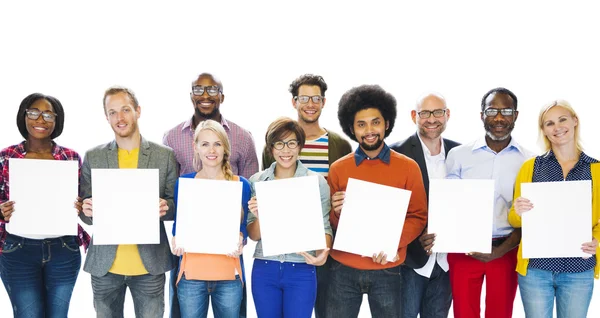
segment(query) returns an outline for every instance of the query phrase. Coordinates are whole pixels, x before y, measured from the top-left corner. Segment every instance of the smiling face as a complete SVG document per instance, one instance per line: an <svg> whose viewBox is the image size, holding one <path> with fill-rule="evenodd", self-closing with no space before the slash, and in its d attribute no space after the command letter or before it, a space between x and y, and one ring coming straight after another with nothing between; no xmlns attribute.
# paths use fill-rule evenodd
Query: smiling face
<svg viewBox="0 0 600 318"><path fill-rule="evenodd" d="M193 81L192 86L201 86L205 87L210 86L217 86L221 88L221 91L215 96L210 96L206 89L204 91L202 95L195 95L192 91L190 95L195 111L195 116L199 119L216 119L220 113L219 107L224 100L224 96L222 92L222 85L218 82L210 75L202 74L194 83Z"/></svg>
<svg viewBox="0 0 600 318"><path fill-rule="evenodd" d="M27 138L38 139L42 140L50 138L55 128L55 122L46 122L41 114L36 120L29 119L26 114L25 121L26 127L29 137ZM33 103L30 109L37 109L41 112L54 112L52 105L45 99L40 99Z"/></svg>
<svg viewBox="0 0 600 318"><path fill-rule="evenodd" d="M113 95L106 96L105 101L105 107L106 117L116 135L122 138L126 138L131 137L138 132L138 128L137 121L141 113L141 107L135 107L133 102L127 93L123 92L120 92Z"/></svg>
<svg viewBox="0 0 600 318"><path fill-rule="evenodd" d="M542 130L544 135L548 140L553 148L556 147L570 144L574 144L576 140L575 136L576 128L578 124L578 118L574 116L568 109L558 106L556 106L549 109L542 118Z"/></svg>
<svg viewBox="0 0 600 318"><path fill-rule="evenodd" d="M198 133L197 140L195 144L195 150L199 157L202 163L202 167L221 167L223 161L225 150L224 144L217 134L211 130L205 129Z"/></svg>
<svg viewBox="0 0 600 318"><path fill-rule="evenodd" d="M319 119L326 100L324 97L320 103L314 103L311 97L307 103L303 104L298 100L293 98L292 101L293 104L298 113L298 121L306 123L313 123L318 122ZM298 89L298 96L322 96L322 93L320 87L316 85L301 85Z"/></svg>
<svg viewBox="0 0 600 318"><path fill-rule="evenodd" d="M301 149L299 145L295 148L291 149L289 146L289 141L293 140L298 141L297 137L295 133L290 133L280 140L276 140L276 144L279 141L286 143L282 149L276 149L273 145L271 148L272 154L276 161L278 167L282 170L295 169L297 159L298 161L298 156Z"/></svg>
<svg viewBox="0 0 600 318"><path fill-rule="evenodd" d="M487 137L494 141L500 141L507 140L510 136L514 128L519 113L515 110L513 114L509 116L505 116L500 113L502 109L514 109L514 102L510 96L510 95L502 93L493 93L488 96L485 103L486 105L483 112L480 113L481 117ZM499 110L496 116L487 116L483 113L489 108L493 108Z"/></svg>
<svg viewBox="0 0 600 318"><path fill-rule="evenodd" d="M388 124L384 120L383 116L378 108L368 108L357 112L355 115L353 127L353 132L361 148L365 151L372 151L379 150L383 146L383 142Z"/></svg>
<svg viewBox="0 0 600 318"><path fill-rule="evenodd" d="M442 135L446 128L447 120L449 119L450 113L449 109L446 109L446 105L443 99L433 95L425 97L417 107L418 108L410 113L413 121L417 126L418 131L421 138L434 140ZM419 116L419 112L431 112L444 109L446 110L442 117L436 117L431 113L430 114L429 118L422 118Z"/></svg>

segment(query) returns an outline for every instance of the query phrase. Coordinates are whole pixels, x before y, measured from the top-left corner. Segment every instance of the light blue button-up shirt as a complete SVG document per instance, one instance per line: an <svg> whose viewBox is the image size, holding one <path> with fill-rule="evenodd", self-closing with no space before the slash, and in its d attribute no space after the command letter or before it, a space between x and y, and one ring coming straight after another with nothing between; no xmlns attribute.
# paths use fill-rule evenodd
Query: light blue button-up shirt
<svg viewBox="0 0 600 318"><path fill-rule="evenodd" d="M297 161L297 168L294 177L310 176L314 175L318 176L323 218L323 222L325 233L333 237L332 230L329 220L329 215L331 206L330 199L330 189L324 177L318 173L310 170L299 161ZM296 253L273 256L263 256L262 244L262 240L259 240L256 245L254 256L254 258L266 260L273 260L283 262L302 263L306 262L304 257ZM275 179L275 168L277 163L273 162L269 168L253 175L249 180L252 187L252 196L255 196L255 183L267 181ZM250 212L249 211L247 224L249 225L257 220L257 216ZM289 223L281 226L291 227L294 226L294 221L292 218ZM308 251L311 255L316 256L316 251ZM292 200L299 199L294 197ZM296 217L302 217L301 215Z"/></svg>
<svg viewBox="0 0 600 318"><path fill-rule="evenodd" d="M512 204L514 185L518 172L525 160L534 156L533 153L523 148L512 137L508 146L498 153L489 148L484 137L474 142L455 147L449 152L446 161L447 179L491 179L495 180L495 196L493 224L493 238L508 236L513 230L508 221L508 213Z"/></svg>

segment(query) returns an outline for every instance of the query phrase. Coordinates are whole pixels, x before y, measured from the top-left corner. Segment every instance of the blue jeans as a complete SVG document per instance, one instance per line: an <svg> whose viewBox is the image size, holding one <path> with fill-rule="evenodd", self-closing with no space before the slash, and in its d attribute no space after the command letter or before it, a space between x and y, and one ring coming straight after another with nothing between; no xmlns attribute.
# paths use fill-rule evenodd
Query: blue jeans
<svg viewBox="0 0 600 318"><path fill-rule="evenodd" d="M326 316L331 318L336 317L358 317L363 297L363 294L367 294L372 317L377 318L382 317L400 317L402 313L401 297L402 279L401 265L389 269L373 270L362 270L351 268L333 260L330 269L327 303Z"/></svg>
<svg viewBox="0 0 600 318"><path fill-rule="evenodd" d="M558 318L586 318L592 296L594 284L594 269L577 273L564 273L528 268L526 276L518 275L518 281L522 300L526 316L534 318L539 317L552 317L553 313L554 300L556 299Z"/></svg>
<svg viewBox="0 0 600 318"><path fill-rule="evenodd" d="M448 316L452 301L452 295L449 274L442 269L436 261L430 278L425 277L418 274L411 268L407 266L402 266L403 289L402 295L403 318L416 318L418 314L422 318L446 318Z"/></svg>
<svg viewBox="0 0 600 318"><path fill-rule="evenodd" d="M135 313L136 317L150 318L151 317L162 318L164 314L164 296L165 274L155 275L148 274L136 276L127 276L114 274L110 272L103 276L91 276L93 294L94 296L94 305L98 318L122 318L123 314L125 295L128 286L133 300Z"/></svg>
<svg viewBox="0 0 600 318"><path fill-rule="evenodd" d="M239 318L240 305L242 300L242 282L237 275L235 280L221 281L211 281L187 280L184 274L179 282L177 292L180 310L182 318L193 317L207 317L210 297L213 313L215 318Z"/></svg>
<svg viewBox="0 0 600 318"><path fill-rule="evenodd" d="M81 265L81 256L79 247L74 236L64 236L59 238L39 240L29 239L7 233L3 252L0 256L0 275L12 304L14 317L18 318L22 317L26 318L47 317L52 318L67 317L72 293Z"/></svg>
<svg viewBox="0 0 600 318"><path fill-rule="evenodd" d="M180 257L174 255L175 259L175 268L170 271L169 290L169 304L170 302L169 317L172 318L181 318L180 306L178 301L177 288L176 284L179 270ZM239 318L246 318L247 304L247 299L246 284L244 284L242 291L242 299L239 314ZM242 267L242 271L244 271L244 265L242 256L240 256Z"/></svg>
<svg viewBox="0 0 600 318"><path fill-rule="evenodd" d="M263 318L276 318L280 317L291 318L309 318L311 317L316 297L316 273L315 266L302 263L283 262L255 259L252 272L252 292L258 317Z"/></svg>

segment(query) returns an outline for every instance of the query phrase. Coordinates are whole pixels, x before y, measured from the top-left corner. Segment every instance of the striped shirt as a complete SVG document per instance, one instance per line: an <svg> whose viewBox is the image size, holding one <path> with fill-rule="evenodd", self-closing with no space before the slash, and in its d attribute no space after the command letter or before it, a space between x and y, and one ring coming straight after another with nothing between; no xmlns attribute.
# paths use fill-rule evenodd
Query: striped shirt
<svg viewBox="0 0 600 318"><path fill-rule="evenodd" d="M554 182L569 181L592 180L590 165L599 161L588 156L582 152L578 161L568 173L565 179L563 176L563 171L553 152L552 150L543 155L536 157L534 167L532 182ZM591 257L586 259L579 257L568 257L566 258L531 258L527 267L555 272L565 272L570 273L583 272L594 268L596 264L596 257Z"/></svg>
<svg viewBox="0 0 600 318"><path fill-rule="evenodd" d="M314 140L306 140L305 144L299 155L299 159L305 167L312 171L316 172L327 178L329 170L329 148L328 150L329 140L327 131L325 134Z"/></svg>
<svg viewBox="0 0 600 318"><path fill-rule="evenodd" d="M228 135L232 152L230 162L234 174L248 178L258 171L258 160L256 152L255 144L250 132L221 116L221 123ZM173 149L177 160L179 175L182 175L197 171L193 165L194 150L192 145L193 143L194 130L192 127L192 118L190 118L165 133L163 140L163 144Z"/></svg>

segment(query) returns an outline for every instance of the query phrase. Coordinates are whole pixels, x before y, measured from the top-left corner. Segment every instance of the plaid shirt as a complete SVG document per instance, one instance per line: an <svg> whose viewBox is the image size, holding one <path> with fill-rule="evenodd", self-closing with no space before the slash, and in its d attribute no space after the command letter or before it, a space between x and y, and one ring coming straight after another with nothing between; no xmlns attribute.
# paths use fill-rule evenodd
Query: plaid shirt
<svg viewBox="0 0 600 318"><path fill-rule="evenodd" d="M240 175L248 179L255 173L258 172L258 159L254 142L251 133L236 124L226 120L221 115L221 123L228 135L231 146L232 155L230 161L234 175ZM173 149L178 163L179 175L182 175L197 171L193 165L194 150L193 147L194 130L192 127L192 118L190 118L165 133L163 140L163 144Z"/></svg>
<svg viewBox="0 0 600 318"><path fill-rule="evenodd" d="M0 204L9 201L9 158L25 158L26 153L24 145L25 141L19 144L11 146L0 151ZM79 155L73 150L59 146L55 142L52 151L52 155L55 160L76 160L79 164L79 174L81 170L81 160ZM91 240L90 237L80 225L78 225L78 230L77 241L79 245L83 245L86 252ZM0 253L1 255L4 243L7 233L5 227L7 222L4 221L2 216L0 214Z"/></svg>

